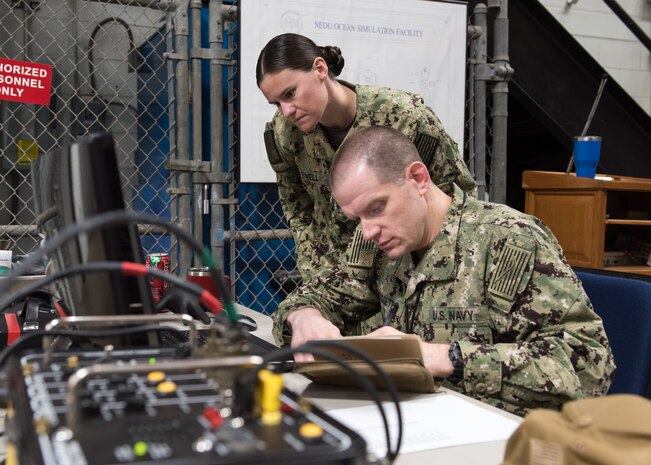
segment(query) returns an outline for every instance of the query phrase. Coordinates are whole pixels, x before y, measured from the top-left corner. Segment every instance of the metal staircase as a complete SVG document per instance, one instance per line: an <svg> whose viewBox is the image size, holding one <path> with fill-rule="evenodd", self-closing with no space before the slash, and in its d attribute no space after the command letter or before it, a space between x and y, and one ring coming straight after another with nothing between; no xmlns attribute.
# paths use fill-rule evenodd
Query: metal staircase
<svg viewBox="0 0 651 465"><path fill-rule="evenodd" d="M509 108L507 146L507 203L517 208L523 209L524 196L520 186L522 171L531 169L565 171L572 153L572 137L580 134L585 124L605 70L553 16L540 2L531 0L509 1L509 62L515 71L509 84ZM614 79L608 78L602 97L590 126L589 133L601 136L603 140L599 173L651 178L651 118Z"/></svg>

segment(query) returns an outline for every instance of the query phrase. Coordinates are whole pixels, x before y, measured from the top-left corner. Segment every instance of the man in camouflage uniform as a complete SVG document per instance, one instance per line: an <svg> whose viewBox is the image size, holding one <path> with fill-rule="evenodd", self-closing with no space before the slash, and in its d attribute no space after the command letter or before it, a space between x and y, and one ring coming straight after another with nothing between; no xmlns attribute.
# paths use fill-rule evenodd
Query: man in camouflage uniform
<svg viewBox="0 0 651 465"><path fill-rule="evenodd" d="M359 219L361 235L357 233L347 252L347 261L317 275L287 299L274 315L274 334L278 342L296 345L311 339L343 335L412 333L420 335L426 368L437 378L445 378L444 386L520 415L535 407L558 408L567 400L605 394L611 382L614 369L612 353L600 318L596 315L582 287L550 230L539 220L502 205L477 201L455 187L451 198L434 185L410 140L390 128L375 127L364 129L343 144L331 176L334 197L348 217ZM381 249L377 254L366 254L370 240Z"/></svg>
<svg viewBox="0 0 651 465"><path fill-rule="evenodd" d="M347 220L337 207L331 196L328 180L331 166L337 150L330 143L321 123L306 134L285 118L279 111L267 125L264 136L270 163L277 175L277 182L282 208L296 243L297 266L304 280L308 279L317 270L333 266L344 251L356 226L356 222ZM425 105L421 97L404 91L372 86L357 86L341 81L336 81L356 91L356 115L346 137L351 135L361 128L373 125L389 126L398 129L413 141L430 172L435 183L449 186L452 181L466 191L474 194L476 185L458 151L456 144L445 131L442 124L432 110Z"/></svg>

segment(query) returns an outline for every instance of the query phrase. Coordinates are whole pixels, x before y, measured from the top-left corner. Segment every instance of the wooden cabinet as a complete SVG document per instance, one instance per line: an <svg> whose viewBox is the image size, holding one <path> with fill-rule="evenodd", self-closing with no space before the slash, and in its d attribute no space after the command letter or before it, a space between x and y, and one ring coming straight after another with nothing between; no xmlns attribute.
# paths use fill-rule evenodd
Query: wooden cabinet
<svg viewBox="0 0 651 465"><path fill-rule="evenodd" d="M598 175L595 179L577 177L572 173L533 171L524 171L523 176L523 188L526 194L525 212L539 218L549 226L559 241L570 264L574 266L611 269L651 275L651 266L645 266L646 259L640 263L639 250L651 247L651 179L617 176ZM638 249L622 252L622 243L635 245ZM639 263L626 263L631 257L637 258ZM624 264L616 264L619 256Z"/></svg>

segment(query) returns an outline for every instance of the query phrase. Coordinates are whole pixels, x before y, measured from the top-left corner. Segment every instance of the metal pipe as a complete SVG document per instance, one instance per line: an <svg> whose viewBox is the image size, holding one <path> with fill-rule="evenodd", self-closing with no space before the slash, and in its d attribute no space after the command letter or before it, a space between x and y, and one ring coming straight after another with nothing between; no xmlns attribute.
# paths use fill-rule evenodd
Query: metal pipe
<svg viewBox="0 0 651 465"><path fill-rule="evenodd" d="M189 61L188 57L189 41L189 23L188 16L189 0L181 0L177 2L178 7L175 12L175 34L176 48L175 52L176 66L176 104L177 126L176 130L177 138L177 160L189 160L190 135L189 112ZM177 223L182 229L189 232L192 226L190 217L191 205L190 193L191 189L190 173L182 172L174 174L177 180L178 210ZM179 243L178 264L178 271L183 272L190 267L191 251L187 245Z"/></svg>
<svg viewBox="0 0 651 465"><path fill-rule="evenodd" d="M34 34L31 30L36 10L32 9L32 5L25 3L23 6L23 36L22 59L28 62L32 60L31 52L32 46L36 39ZM36 120L35 105L20 105L20 119L22 138L36 141ZM18 195L16 191L13 195ZM14 217L17 213L13 213ZM28 12L28 7L31 11Z"/></svg>
<svg viewBox="0 0 651 465"><path fill-rule="evenodd" d="M201 0L192 0L190 7L192 17L191 68L191 86L192 126L192 159L196 161L202 160L202 75L201 69L202 67L201 40L201 14L202 4ZM192 183L193 193L192 199L193 221L192 227L194 239L203 244L203 185ZM196 264L201 261L201 257L195 253L194 259ZM186 269L182 268L180 273L185 273Z"/></svg>
<svg viewBox="0 0 651 465"><path fill-rule="evenodd" d="M293 237L288 229L272 229L270 230L262 230L222 231L222 235L220 239L221 245L223 251L225 241L276 240L293 239ZM0 225L0 235L15 237L21 237L25 235L37 236L39 231L37 225ZM137 225L139 235L168 235L169 231L162 227L147 225Z"/></svg>
<svg viewBox="0 0 651 465"><path fill-rule="evenodd" d="M478 199L485 200L486 190L486 82L479 72L475 72L474 91L474 100L473 104L474 110L474 147L475 159L474 163L475 169L475 177L478 187ZM475 25L480 32L473 43L474 55L474 63L473 67L476 71L479 67L486 66L487 60L487 8L485 4L480 3L475 6L473 11Z"/></svg>
<svg viewBox="0 0 651 465"><path fill-rule="evenodd" d="M467 140L465 141L464 150L467 151L467 165L472 176L476 179L475 155L474 142L475 135L474 120L475 116L474 107L475 89L474 91L475 71L474 65L475 55L475 42L480 32L479 28L471 24L467 28L467 38L469 45L469 54L467 62L468 75L466 77L466 85L468 94L466 103L466 107L468 112L468 119L466 124L467 136Z"/></svg>
<svg viewBox="0 0 651 465"><path fill-rule="evenodd" d="M37 236L38 234L38 228L34 225L0 225L0 235L4 236L19 237L24 235Z"/></svg>
<svg viewBox="0 0 651 465"><path fill-rule="evenodd" d="M506 197L507 128L508 108L508 82L512 71L509 64L508 47L508 0L501 0L494 27L495 35L493 45L493 63L496 75L499 79L493 85L492 90L493 102L491 115L493 124L491 177L490 196L491 201L498 203L506 203Z"/></svg>
<svg viewBox="0 0 651 465"><path fill-rule="evenodd" d="M115 4L125 6L137 6L155 9L158 9L164 11L172 11L176 9L178 1L173 0L91 0L100 3L104 3Z"/></svg>
<svg viewBox="0 0 651 465"><path fill-rule="evenodd" d="M176 103L174 81L174 63L172 59L168 59L166 68L167 74L167 86L168 104L167 108L168 118L168 133L170 150L169 154L169 158L176 158L177 145L176 138L176 120L175 107ZM174 14L169 12L166 15L166 54L171 55L174 50L174 20ZM175 252L179 243L176 236L172 236L170 243L170 250L171 270L174 271L177 269L178 258ZM172 194L170 204L170 221L175 221L178 215L178 206L176 202L176 197ZM173 178L170 182L174 182L177 180Z"/></svg>
<svg viewBox="0 0 651 465"><path fill-rule="evenodd" d="M238 115L235 110L236 106L237 93L237 89L234 84L235 77L237 74L237 68L233 65L232 72L229 76L227 84L228 88L228 100L227 104L228 118L228 139L229 143L228 148L228 163L229 169L234 170L235 162L235 154L238 142L237 137L239 133L237 130L239 124ZM229 216L230 222L229 226L231 233L236 230L235 216L236 212L235 209L236 193L234 180L230 182L228 196L231 201L229 204ZM236 282L236 264L237 250L235 241L231 241L229 246L230 258L230 276L233 290L234 283ZM235 31L229 27L228 34L228 40L229 48L236 53Z"/></svg>
<svg viewBox="0 0 651 465"><path fill-rule="evenodd" d="M74 67L72 73L73 81L73 85L76 92L79 88L79 84L80 80L79 71L80 62L79 57L79 51L80 47L79 42L79 9L78 0L71 0L70 2L71 6L69 8L71 12L71 19L73 26L74 50Z"/></svg>
<svg viewBox="0 0 651 465"><path fill-rule="evenodd" d="M210 156L212 173L222 173L224 169L223 156L224 138L223 123L223 68L218 59L214 58L210 62L210 106L211 110L210 127ZM225 228L223 207L221 201L223 197L223 186L216 184L212 184L210 194L210 216L211 220L210 235L210 245L213 258L217 266L224 266L224 236ZM209 0L209 48L213 57L219 56L219 52L223 50L223 6L221 0Z"/></svg>
<svg viewBox="0 0 651 465"><path fill-rule="evenodd" d="M251 230L229 231L225 231L224 240L233 243L240 241L267 240L275 240L294 239L289 229L280 229L276 230L272 229L273 230Z"/></svg>

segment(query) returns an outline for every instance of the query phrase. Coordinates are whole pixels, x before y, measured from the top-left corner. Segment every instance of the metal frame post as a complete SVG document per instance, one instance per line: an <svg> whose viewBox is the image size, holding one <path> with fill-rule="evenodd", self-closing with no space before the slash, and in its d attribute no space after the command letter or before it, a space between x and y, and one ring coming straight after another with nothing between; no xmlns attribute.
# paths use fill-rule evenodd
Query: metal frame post
<svg viewBox="0 0 651 465"><path fill-rule="evenodd" d="M508 82L513 72L509 62L508 47L508 0L502 0L495 3L499 10L495 20L494 33L493 65L495 72L495 81L492 88L492 99L493 103L491 116L493 125L492 153L490 197L493 202L506 203L506 187L507 139L508 99Z"/></svg>
<svg viewBox="0 0 651 465"><path fill-rule="evenodd" d="M175 47L174 59L176 60L176 114L177 118L176 135L177 150L176 159L180 161L189 161L189 129L189 61L188 57L189 35L189 25L188 14L189 0L178 0L174 17ZM177 196L177 220L179 227L187 231L191 231L191 220L190 216L191 202L190 196L191 190L190 172L181 171L175 173L176 181L176 188L171 191ZM178 247L178 269L180 273L190 267L191 253L188 246L177 241Z"/></svg>
<svg viewBox="0 0 651 465"><path fill-rule="evenodd" d="M191 84L192 130L192 160L197 161L202 161L202 70L201 18L202 6L202 0L192 0L190 6L192 25L191 64ZM204 192L207 196L208 184L200 184L192 183L192 225L194 239L203 244L203 214L208 212L203 208ZM195 262L201 259L195 254ZM184 273L187 268L183 268L179 272Z"/></svg>
<svg viewBox="0 0 651 465"><path fill-rule="evenodd" d="M223 115L223 63L219 58L223 50L223 39L222 0L209 0L209 45L211 54L210 67L210 108L212 109L210 117L210 129L211 173L220 173L224 171L223 152L224 135L223 126L224 122ZM224 265L224 233L223 188L221 184L212 184L210 192L210 215L211 219L210 238L210 245L212 254L215 261L220 267Z"/></svg>
<svg viewBox="0 0 651 465"><path fill-rule="evenodd" d="M486 184L486 77L483 71L487 64L487 8L485 4L480 3L475 6L473 12L475 25L477 30L477 36L473 39L474 61L473 65L474 73L474 97L473 102L474 116L473 120L474 130L474 165L475 169L474 173L478 188L478 198L484 201L487 189Z"/></svg>

